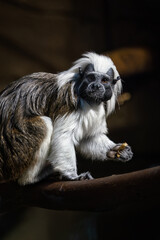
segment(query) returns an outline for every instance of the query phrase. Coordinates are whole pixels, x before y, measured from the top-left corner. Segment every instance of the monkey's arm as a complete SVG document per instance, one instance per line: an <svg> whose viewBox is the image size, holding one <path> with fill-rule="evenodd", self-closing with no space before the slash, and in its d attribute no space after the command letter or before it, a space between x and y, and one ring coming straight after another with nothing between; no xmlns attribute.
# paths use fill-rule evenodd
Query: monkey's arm
<svg viewBox="0 0 160 240"><path fill-rule="evenodd" d="M123 162L128 161L132 158L133 154L131 149L129 145L127 144L120 144L122 143L117 144L112 141L104 134L98 134L100 135L93 136L89 138L85 139L82 140L78 148L78 149L82 155L83 154L85 157L90 158L93 160L108 160L125 161Z"/></svg>
<svg viewBox="0 0 160 240"><path fill-rule="evenodd" d="M77 172L76 159L74 146L68 134L63 134L63 139L61 139L61 134L55 132L53 135L53 139L52 140L50 154L48 158L49 161L53 167L55 174L59 175L58 176L58 178L62 179L64 178L73 180L77 178L78 177Z"/></svg>
<svg viewBox="0 0 160 240"><path fill-rule="evenodd" d="M83 139L80 143L80 144L77 149L81 154L88 158L90 158L93 160L105 160L107 157L107 152L110 152L108 151L116 146L116 144L112 141L104 134L99 134L88 138Z"/></svg>

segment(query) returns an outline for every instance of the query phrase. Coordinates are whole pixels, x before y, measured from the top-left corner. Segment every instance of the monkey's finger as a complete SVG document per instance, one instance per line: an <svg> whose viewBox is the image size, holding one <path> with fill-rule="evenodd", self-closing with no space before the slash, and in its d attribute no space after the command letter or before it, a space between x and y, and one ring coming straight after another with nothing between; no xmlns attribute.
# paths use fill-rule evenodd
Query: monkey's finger
<svg viewBox="0 0 160 240"><path fill-rule="evenodd" d="M107 153L107 157L111 159L115 159L116 157L117 152L115 151L110 151Z"/></svg>
<svg viewBox="0 0 160 240"><path fill-rule="evenodd" d="M117 151L121 151L125 149L128 145L127 143L120 143L116 145L112 150Z"/></svg>

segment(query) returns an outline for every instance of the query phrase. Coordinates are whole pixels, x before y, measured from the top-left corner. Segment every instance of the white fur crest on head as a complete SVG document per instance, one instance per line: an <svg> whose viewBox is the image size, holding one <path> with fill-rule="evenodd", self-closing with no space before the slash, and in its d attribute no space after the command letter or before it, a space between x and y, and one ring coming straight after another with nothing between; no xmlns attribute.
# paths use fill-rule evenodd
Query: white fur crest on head
<svg viewBox="0 0 160 240"><path fill-rule="evenodd" d="M115 77L117 77L119 75L115 67L115 66L112 61L109 57L103 55L99 55L93 52L89 52L87 53L82 55L82 58L81 58L75 62L75 65L69 70L74 70L78 68L79 67L83 68L81 69L83 70L88 64L92 63L94 66L95 71L105 73L109 70L110 67L112 67L115 72Z"/></svg>
<svg viewBox="0 0 160 240"><path fill-rule="evenodd" d="M82 72L89 63L93 64L96 72L99 72L106 73L111 67L114 71L114 78L116 79L119 75L119 74L113 62L109 57L102 55L97 54L93 52L89 52L87 53L82 55L82 57L76 61L72 67L66 71L62 72L57 75L58 79L58 83L59 87L60 88L67 83L72 80L75 74L79 72L79 68L83 69L82 70ZM117 97L117 95L119 95L121 91L122 85L120 80L118 80L114 87L114 91L112 97L108 102L107 100L107 115L108 115L114 110Z"/></svg>

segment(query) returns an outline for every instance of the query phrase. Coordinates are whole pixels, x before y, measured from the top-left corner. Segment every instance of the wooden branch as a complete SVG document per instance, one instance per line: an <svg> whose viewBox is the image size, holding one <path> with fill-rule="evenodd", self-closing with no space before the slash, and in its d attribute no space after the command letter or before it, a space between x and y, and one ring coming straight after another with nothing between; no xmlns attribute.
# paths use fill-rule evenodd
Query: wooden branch
<svg viewBox="0 0 160 240"><path fill-rule="evenodd" d="M79 181L54 182L51 178L37 184L21 187L14 183L4 183L0 184L0 212L2 213L9 210L25 206L32 206L49 209L58 210L74 210L97 211L104 211L108 210L113 209L119 206L145 200L160 199L160 166L147 169L129 173L118 175L113 175L108 177L91 180Z"/></svg>

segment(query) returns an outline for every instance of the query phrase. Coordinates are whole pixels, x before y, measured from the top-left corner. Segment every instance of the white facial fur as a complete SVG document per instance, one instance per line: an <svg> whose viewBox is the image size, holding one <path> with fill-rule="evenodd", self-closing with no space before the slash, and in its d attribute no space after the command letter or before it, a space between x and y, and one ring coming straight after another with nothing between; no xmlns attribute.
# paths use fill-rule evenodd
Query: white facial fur
<svg viewBox="0 0 160 240"><path fill-rule="evenodd" d="M68 82L72 80L76 72L77 74L79 70L80 67L82 70L82 72L89 63L93 64L96 72L106 73L110 68L113 68L114 72L114 78L116 79L119 75L119 74L114 64L110 58L106 56L95 54L97 53L90 52L85 54L84 53L83 57L76 61L74 65L67 71L63 72L58 75L58 82L59 88L60 88ZM107 100L107 110L106 114L107 116L115 109L115 105L117 97L117 95L121 93L122 86L121 81L117 81L117 82L114 87L114 91L112 97L108 102Z"/></svg>

